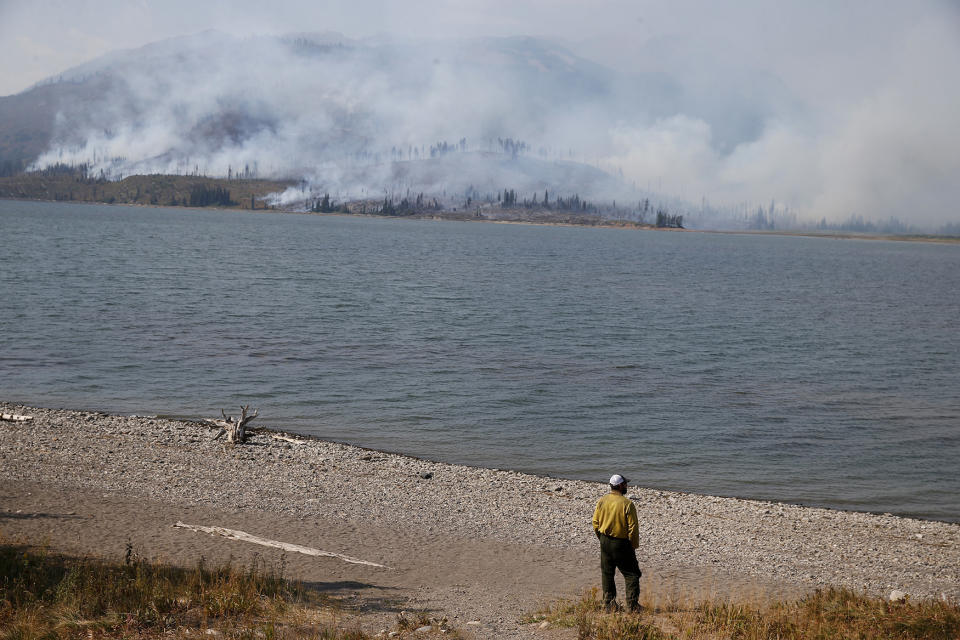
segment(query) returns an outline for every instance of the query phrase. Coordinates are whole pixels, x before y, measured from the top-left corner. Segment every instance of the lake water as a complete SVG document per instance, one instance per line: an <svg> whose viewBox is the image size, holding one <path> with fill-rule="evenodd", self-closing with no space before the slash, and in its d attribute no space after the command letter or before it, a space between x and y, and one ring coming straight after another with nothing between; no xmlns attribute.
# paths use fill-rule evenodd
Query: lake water
<svg viewBox="0 0 960 640"><path fill-rule="evenodd" d="M437 460L599 481L618 471L642 486L960 521L960 245L616 230L0 201L0 393L5 400L44 406L203 418L248 402L261 410L260 424Z"/></svg>

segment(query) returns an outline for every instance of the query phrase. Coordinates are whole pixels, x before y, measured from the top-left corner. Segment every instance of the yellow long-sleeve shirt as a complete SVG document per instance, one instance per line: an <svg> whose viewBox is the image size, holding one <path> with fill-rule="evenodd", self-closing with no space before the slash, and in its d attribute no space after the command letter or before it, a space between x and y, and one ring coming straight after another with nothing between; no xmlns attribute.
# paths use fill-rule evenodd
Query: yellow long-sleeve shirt
<svg viewBox="0 0 960 640"><path fill-rule="evenodd" d="M622 494L612 491L598 500L593 516L593 527L595 531L616 538L629 539L634 549L639 548L639 540L638 519L635 505Z"/></svg>

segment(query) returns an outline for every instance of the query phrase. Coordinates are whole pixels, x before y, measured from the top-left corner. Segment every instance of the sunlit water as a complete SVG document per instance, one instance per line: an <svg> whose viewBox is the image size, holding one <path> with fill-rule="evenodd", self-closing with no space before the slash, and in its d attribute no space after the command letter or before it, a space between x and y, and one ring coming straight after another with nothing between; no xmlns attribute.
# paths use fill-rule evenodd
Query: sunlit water
<svg viewBox="0 0 960 640"><path fill-rule="evenodd" d="M44 406L205 418L247 402L261 409L258 423L425 458L599 481L618 471L644 486L960 521L960 246L790 237L702 234L11 202L0 202L0 393L3 399Z"/></svg>

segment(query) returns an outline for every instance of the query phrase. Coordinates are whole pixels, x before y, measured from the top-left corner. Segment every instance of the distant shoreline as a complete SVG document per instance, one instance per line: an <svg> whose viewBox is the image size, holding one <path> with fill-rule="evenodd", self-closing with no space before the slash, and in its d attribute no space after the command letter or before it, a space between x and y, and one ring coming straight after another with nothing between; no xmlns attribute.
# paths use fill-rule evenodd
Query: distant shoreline
<svg viewBox="0 0 960 640"><path fill-rule="evenodd" d="M725 230L658 227L648 224L613 220L595 223L585 223L554 221L495 219L483 217L457 216L446 216L441 212L429 215L390 216L347 212L326 212L298 211L275 208L254 209L238 207L196 207L141 203L85 201L70 201L36 198L24 198L0 196L0 200L18 202L39 202L70 205L90 205L206 211L231 211L252 213L306 215L329 217L372 218L390 220L465 222L518 225L607 229L735 235L820 238L824 239L911 242L934 244L960 244L960 236L941 236L925 234L909 235L845 232L790 230Z"/></svg>
<svg viewBox="0 0 960 640"><path fill-rule="evenodd" d="M960 244L960 237L956 236L918 235L904 235L868 233L840 232L795 231L787 230L778 231L742 230L693 230L697 232L733 235L757 235L788 236L819 238L842 240L882 240L902 242L918 242L942 244Z"/></svg>

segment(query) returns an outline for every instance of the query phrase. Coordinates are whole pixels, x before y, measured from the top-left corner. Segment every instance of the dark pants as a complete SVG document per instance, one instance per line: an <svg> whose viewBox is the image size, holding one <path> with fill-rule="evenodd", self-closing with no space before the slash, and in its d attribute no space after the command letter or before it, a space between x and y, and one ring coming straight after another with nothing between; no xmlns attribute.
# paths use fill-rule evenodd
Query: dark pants
<svg viewBox="0 0 960 640"><path fill-rule="evenodd" d="M613 603L616 597L616 588L614 578L615 570L619 569L625 580L627 609L634 609L638 607L639 591L639 580L641 573L635 552L629 540L611 537L600 532L599 536L601 551L601 580L604 604L607 605Z"/></svg>

